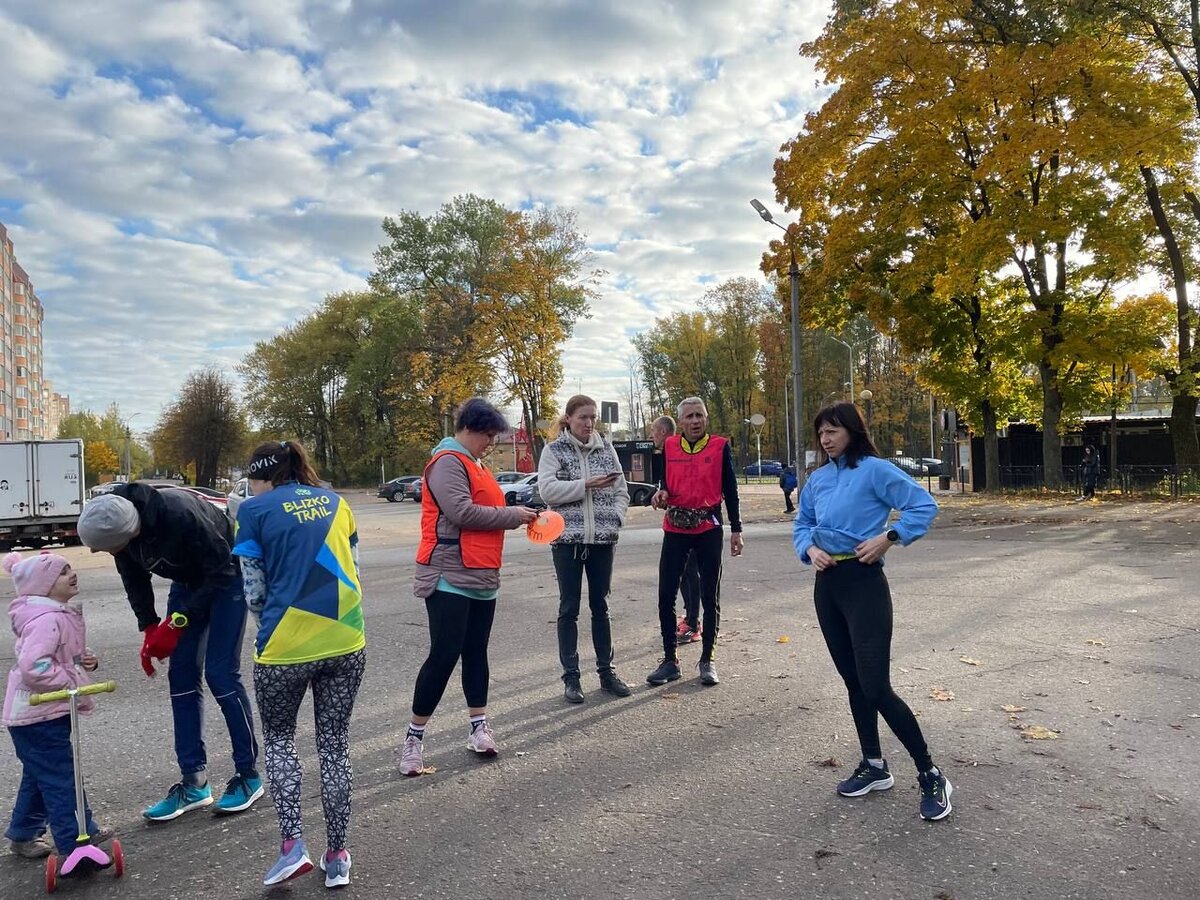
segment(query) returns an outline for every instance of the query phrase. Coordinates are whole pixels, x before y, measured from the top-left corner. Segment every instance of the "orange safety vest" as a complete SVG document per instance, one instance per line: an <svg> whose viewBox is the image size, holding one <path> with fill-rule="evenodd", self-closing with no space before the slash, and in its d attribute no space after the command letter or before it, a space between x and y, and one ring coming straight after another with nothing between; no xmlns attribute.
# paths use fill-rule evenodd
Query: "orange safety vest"
<svg viewBox="0 0 1200 900"><path fill-rule="evenodd" d="M421 537L417 555L417 563L430 565L434 548L439 545L458 544L462 567L472 569L500 569L505 532L501 529L488 531L461 529L458 538L438 538L438 525L443 514L433 494L429 489L427 477L423 484L422 499ZM461 460L469 478L472 503L482 506L501 507L506 506L503 491L491 472L469 456L457 451L448 449L439 452L431 459L425 470L426 477L431 466L445 455L453 455Z"/></svg>

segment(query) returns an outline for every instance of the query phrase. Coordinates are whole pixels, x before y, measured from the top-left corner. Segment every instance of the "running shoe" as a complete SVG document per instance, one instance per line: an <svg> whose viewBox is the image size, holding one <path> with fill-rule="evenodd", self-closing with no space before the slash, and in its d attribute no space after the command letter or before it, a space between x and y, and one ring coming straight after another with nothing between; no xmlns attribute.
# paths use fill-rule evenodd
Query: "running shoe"
<svg viewBox="0 0 1200 900"><path fill-rule="evenodd" d="M402 775L408 777L415 777L421 775L424 769L422 740L414 735L407 735L402 748L399 768Z"/></svg>
<svg viewBox="0 0 1200 900"><path fill-rule="evenodd" d="M632 692L628 685L613 671L600 674L600 685L602 690L618 697L626 697L630 696Z"/></svg>
<svg viewBox="0 0 1200 900"><path fill-rule="evenodd" d="M163 800L143 811L143 815L147 820L160 822L173 820L189 811L211 805L213 801L211 788L208 784L198 787L179 782L172 786Z"/></svg>
<svg viewBox="0 0 1200 900"><path fill-rule="evenodd" d="M694 628L686 623L686 617L680 620L676 635L676 645L682 645L702 641L702 626L699 622Z"/></svg>
<svg viewBox="0 0 1200 900"><path fill-rule="evenodd" d="M217 803L213 811L217 814L231 814L246 810L265 793L262 780L259 776L246 776L238 774L229 781L223 795Z"/></svg>
<svg viewBox="0 0 1200 900"><path fill-rule="evenodd" d="M948 816L952 809L950 799L952 792L952 786L946 777L935 768L926 772L918 773L918 779L921 792L920 813L921 818L930 821L940 820Z"/></svg>
<svg viewBox="0 0 1200 900"><path fill-rule="evenodd" d="M326 874L325 883L326 888L335 888L348 885L350 881L351 856L347 850L337 851L329 851L321 857L320 868Z"/></svg>
<svg viewBox="0 0 1200 900"><path fill-rule="evenodd" d="M713 686L719 684L720 680L714 663L710 660L708 661L700 661L697 666L701 683L706 686Z"/></svg>
<svg viewBox="0 0 1200 900"><path fill-rule="evenodd" d="M863 796L872 791L881 791L889 789L894 786L894 779L887 767L886 759L882 768L874 767L864 758L849 779L841 781L837 786L837 792L841 795L847 797L856 797Z"/></svg>
<svg viewBox="0 0 1200 900"><path fill-rule="evenodd" d="M300 839L295 841L290 850L286 852L281 851L280 857L262 880L265 886L277 885L310 872L313 868L313 864L307 854L304 841Z"/></svg>
<svg viewBox="0 0 1200 900"><path fill-rule="evenodd" d="M647 676L646 681L650 684L656 686L660 686L672 681L681 679L681 673L679 663L677 659L669 658L664 658L655 670Z"/></svg>
<svg viewBox="0 0 1200 900"><path fill-rule="evenodd" d="M467 741L467 748L478 754L491 757L497 755L498 751L494 738L494 734L488 723L484 721L472 730Z"/></svg>

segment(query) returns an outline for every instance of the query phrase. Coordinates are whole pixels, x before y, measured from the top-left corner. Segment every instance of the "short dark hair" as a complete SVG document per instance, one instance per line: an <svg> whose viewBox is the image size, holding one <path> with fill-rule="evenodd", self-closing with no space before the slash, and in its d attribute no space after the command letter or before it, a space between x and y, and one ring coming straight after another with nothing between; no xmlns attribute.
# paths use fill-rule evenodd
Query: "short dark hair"
<svg viewBox="0 0 1200 900"><path fill-rule="evenodd" d="M509 426L503 414L489 401L481 397L473 397L462 403L456 412L455 431L466 430L482 434L495 435L507 431Z"/></svg>
<svg viewBox="0 0 1200 900"><path fill-rule="evenodd" d="M818 447L820 446L819 431L823 424L844 428L850 433L850 440L844 453L848 467L855 468L860 459L867 456L879 457L880 454L872 440L860 410L854 404L847 402L841 402L824 407L819 411L814 420L814 432L817 436Z"/></svg>

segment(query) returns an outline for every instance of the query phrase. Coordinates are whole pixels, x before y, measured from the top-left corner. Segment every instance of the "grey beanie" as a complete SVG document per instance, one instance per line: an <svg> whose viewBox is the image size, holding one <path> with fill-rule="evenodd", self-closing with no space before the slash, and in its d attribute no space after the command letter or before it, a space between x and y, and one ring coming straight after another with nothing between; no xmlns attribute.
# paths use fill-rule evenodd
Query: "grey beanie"
<svg viewBox="0 0 1200 900"><path fill-rule="evenodd" d="M77 525L78 536L92 551L105 551L118 550L126 546L139 531L140 519L136 507L125 498L110 493L101 495L86 503Z"/></svg>

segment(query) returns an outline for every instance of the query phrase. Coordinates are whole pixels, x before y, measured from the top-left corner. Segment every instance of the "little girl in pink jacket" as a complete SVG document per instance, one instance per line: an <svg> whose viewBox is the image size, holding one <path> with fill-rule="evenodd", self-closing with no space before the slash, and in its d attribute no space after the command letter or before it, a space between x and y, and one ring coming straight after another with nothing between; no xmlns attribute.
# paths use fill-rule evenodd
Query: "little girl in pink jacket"
<svg viewBox="0 0 1200 900"><path fill-rule="evenodd" d="M69 706L66 701L30 706L29 695L88 685L88 672L95 670L99 661L87 649L82 607L73 599L78 593L78 577L64 557L49 552L22 559L19 553L9 553L0 564L13 577L18 595L8 607L15 643L15 664L9 673L1 723L7 727L22 765L22 776L10 825L5 834L14 853L27 858L45 857L52 851L44 836L48 826L60 854L67 854L75 847L78 834ZM111 836L97 827L88 808L87 821L89 834L96 843ZM80 711L89 712L95 702L88 696L77 698Z"/></svg>

